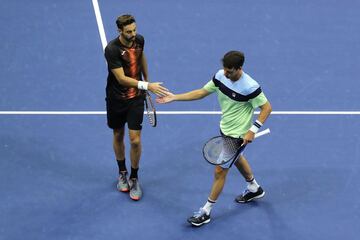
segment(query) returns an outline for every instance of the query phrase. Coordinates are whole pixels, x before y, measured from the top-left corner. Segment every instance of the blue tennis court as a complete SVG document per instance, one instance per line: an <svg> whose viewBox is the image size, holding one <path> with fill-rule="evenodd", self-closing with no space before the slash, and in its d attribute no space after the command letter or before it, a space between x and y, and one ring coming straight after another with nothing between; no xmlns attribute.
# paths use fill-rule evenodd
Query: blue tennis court
<svg viewBox="0 0 360 240"><path fill-rule="evenodd" d="M221 66L221 58L226 51L234 49L244 51L246 57L244 70L260 83L274 110L265 125L272 133L258 139L247 148L246 155L260 184L264 187L266 194L263 199L249 204L236 204L233 199L247 186L235 168L230 170L224 190L212 212L212 222L200 228L191 227L185 220L206 201L213 177L213 167L203 160L201 149L206 140L218 134L220 117L216 95L197 101L158 105L158 126L154 129L144 122L143 139L143 151L139 173L144 195L142 201L134 202L127 195L116 191L117 168L112 147L112 131L107 128L104 102L107 71L94 5L97 1L46 1L2 0L0 19L2 25L0 65L0 239L112 239L116 238L159 239L341 239L358 239L360 218L360 173L359 105L357 72L360 67L360 18L358 12L360 2L353 0L337 1L333 0L308 2L294 1L207 1L117 1L111 0L98 2L107 42L117 36L115 20L118 15L129 12L136 17L139 33L145 36L145 51L148 61L151 81L160 81L173 92L178 93L202 87Z"/></svg>

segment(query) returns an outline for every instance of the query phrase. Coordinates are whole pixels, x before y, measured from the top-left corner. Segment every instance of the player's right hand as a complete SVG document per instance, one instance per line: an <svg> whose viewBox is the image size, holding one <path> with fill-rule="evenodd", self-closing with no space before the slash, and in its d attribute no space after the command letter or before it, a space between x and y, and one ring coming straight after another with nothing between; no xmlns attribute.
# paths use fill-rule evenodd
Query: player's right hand
<svg viewBox="0 0 360 240"><path fill-rule="evenodd" d="M156 102L162 104L171 102L175 100L175 95L173 93L169 92L168 91L166 96L164 96L156 98Z"/></svg>

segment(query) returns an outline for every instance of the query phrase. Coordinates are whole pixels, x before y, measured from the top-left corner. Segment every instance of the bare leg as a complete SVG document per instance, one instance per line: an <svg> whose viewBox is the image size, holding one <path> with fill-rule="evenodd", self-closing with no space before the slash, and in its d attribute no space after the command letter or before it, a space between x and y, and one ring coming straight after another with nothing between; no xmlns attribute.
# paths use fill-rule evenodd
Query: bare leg
<svg viewBox="0 0 360 240"><path fill-rule="evenodd" d="M247 181L251 181L254 177L250 166L248 162L244 156L242 155L240 155L239 159L235 163L235 165L239 171L245 179Z"/></svg>
<svg viewBox="0 0 360 240"><path fill-rule="evenodd" d="M124 136L124 128L120 128L122 129L114 129L113 132L113 147L116 159L118 160L122 160L125 159L125 153Z"/></svg>
<svg viewBox="0 0 360 240"><path fill-rule="evenodd" d="M142 151L141 144L141 130L129 130L129 134L131 147L130 154L131 164L132 168L136 169L139 168L139 163L141 155L141 149Z"/></svg>
<svg viewBox="0 0 360 240"><path fill-rule="evenodd" d="M216 166L215 169L214 176L214 180L209 198L214 201L216 201L222 191L223 187L225 183L226 177L229 169L224 169L219 166Z"/></svg>

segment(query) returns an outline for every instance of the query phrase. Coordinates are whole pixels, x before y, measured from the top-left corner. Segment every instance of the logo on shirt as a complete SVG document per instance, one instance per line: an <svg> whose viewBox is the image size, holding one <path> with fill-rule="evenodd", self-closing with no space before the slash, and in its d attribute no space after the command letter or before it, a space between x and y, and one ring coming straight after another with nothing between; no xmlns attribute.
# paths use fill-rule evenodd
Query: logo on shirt
<svg viewBox="0 0 360 240"><path fill-rule="evenodd" d="M121 55L124 55L126 51L123 50L121 53Z"/></svg>

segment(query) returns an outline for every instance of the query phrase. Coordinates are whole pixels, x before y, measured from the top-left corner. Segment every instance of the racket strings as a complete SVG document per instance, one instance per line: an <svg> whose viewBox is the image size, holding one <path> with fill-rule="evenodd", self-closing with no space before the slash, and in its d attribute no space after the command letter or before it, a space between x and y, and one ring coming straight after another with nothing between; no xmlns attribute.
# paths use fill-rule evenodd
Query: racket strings
<svg viewBox="0 0 360 240"><path fill-rule="evenodd" d="M146 111L149 122L151 126L155 127L157 123L156 116L156 112L151 99L151 96L147 93L146 97L145 102Z"/></svg>
<svg viewBox="0 0 360 240"><path fill-rule="evenodd" d="M208 161L213 164L219 165L227 162L231 160L235 157L236 157L241 146L242 140L225 136L220 136L213 138L206 143L203 148L203 155L207 161Z"/></svg>
<svg viewBox="0 0 360 240"><path fill-rule="evenodd" d="M223 140L222 147L222 153L219 157L219 158L223 158L224 161L226 161L234 157L239 149L243 140L235 138L227 137L223 137L222 140Z"/></svg>

